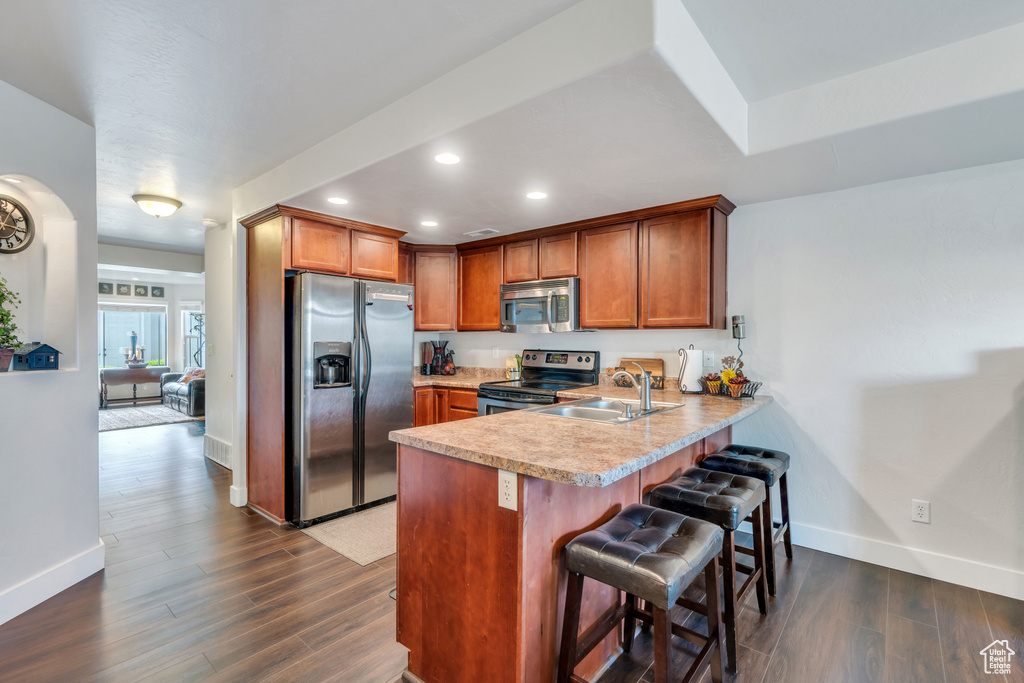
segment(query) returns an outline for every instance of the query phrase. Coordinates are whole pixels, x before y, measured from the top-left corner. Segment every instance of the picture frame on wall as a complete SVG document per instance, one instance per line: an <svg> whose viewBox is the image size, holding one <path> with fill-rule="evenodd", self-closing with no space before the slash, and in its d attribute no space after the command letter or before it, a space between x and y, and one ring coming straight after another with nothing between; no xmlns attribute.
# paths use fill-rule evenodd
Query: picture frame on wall
<svg viewBox="0 0 1024 683"><path fill-rule="evenodd" d="M139 297L147 297L149 294L149 287L144 285L134 285L134 296Z"/></svg>
<svg viewBox="0 0 1024 683"><path fill-rule="evenodd" d="M113 283L107 282L98 282L98 293L101 295L113 295L114 291Z"/></svg>
<svg viewBox="0 0 1024 683"><path fill-rule="evenodd" d="M151 296L157 298L163 298L165 295L165 288L162 286L151 286Z"/></svg>
<svg viewBox="0 0 1024 683"><path fill-rule="evenodd" d="M118 296L131 296L132 292L132 286L129 284L118 283L116 286L116 292Z"/></svg>

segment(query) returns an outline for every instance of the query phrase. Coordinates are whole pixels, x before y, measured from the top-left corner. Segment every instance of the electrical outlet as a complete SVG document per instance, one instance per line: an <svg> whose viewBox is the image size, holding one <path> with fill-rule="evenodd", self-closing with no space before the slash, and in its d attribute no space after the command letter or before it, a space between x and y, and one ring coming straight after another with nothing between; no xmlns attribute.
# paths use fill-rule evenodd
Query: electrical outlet
<svg viewBox="0 0 1024 683"><path fill-rule="evenodd" d="M498 502L499 506L513 511L517 510L517 473L499 469L498 474L499 497Z"/></svg>
<svg viewBox="0 0 1024 683"><path fill-rule="evenodd" d="M492 358L496 358L495 359L499 358L499 347L497 346L493 346L492 349Z"/></svg>
<svg viewBox="0 0 1024 683"><path fill-rule="evenodd" d="M930 524L930 502L919 500L912 500L912 521L921 523Z"/></svg>
<svg viewBox="0 0 1024 683"><path fill-rule="evenodd" d="M703 351L703 366L715 366L715 351Z"/></svg>

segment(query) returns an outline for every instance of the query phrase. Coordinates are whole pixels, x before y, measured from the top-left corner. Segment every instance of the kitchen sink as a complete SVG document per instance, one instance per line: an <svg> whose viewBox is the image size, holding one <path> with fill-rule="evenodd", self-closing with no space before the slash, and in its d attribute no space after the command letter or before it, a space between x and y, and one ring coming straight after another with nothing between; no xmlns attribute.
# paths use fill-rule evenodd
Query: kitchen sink
<svg viewBox="0 0 1024 683"><path fill-rule="evenodd" d="M636 400L599 398L592 398L562 403L530 410L540 414L612 424L621 424L648 417L669 410L679 407L683 404L652 402L652 410L645 413L640 412L640 402Z"/></svg>

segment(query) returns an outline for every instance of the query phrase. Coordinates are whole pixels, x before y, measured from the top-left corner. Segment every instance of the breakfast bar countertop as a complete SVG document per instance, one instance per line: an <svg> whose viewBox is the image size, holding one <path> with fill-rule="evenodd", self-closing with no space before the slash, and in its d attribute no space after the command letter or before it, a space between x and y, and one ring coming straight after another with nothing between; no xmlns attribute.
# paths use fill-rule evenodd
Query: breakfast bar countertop
<svg viewBox="0 0 1024 683"><path fill-rule="evenodd" d="M394 431L389 434L390 441L454 458L552 481L587 487L605 487L758 411L773 401L770 395L738 400L727 397L682 394L666 391L652 393L652 401L683 403L681 407L623 424L604 424L519 410L471 419ZM571 399L598 396L613 398L637 398L632 390L598 385L581 390L560 392L558 396Z"/></svg>

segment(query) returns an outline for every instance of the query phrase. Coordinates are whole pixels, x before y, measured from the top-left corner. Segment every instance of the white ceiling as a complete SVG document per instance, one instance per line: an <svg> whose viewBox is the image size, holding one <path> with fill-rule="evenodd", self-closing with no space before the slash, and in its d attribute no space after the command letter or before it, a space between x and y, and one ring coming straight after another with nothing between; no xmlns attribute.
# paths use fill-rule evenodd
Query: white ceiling
<svg viewBox="0 0 1024 683"><path fill-rule="evenodd" d="M0 78L97 127L99 239L113 243L150 244L202 251L204 215L223 221L231 219L230 190L397 98L570 5L574 0L447 0L440 2L405 0L342 2L335 0L104 0L0 0L0 15L6 28L0 46ZM141 213L130 198L135 193L169 194L185 204L175 216L156 220Z"/></svg>
<svg viewBox="0 0 1024 683"><path fill-rule="evenodd" d="M751 102L866 69L1024 21L1024 2L1017 0L866 0L790 0L763 2L744 0L681 0L746 100Z"/></svg>
<svg viewBox="0 0 1024 683"><path fill-rule="evenodd" d="M551 71L582 58L585 36L551 36L544 31L573 0L449 0L443 1L236 0L164 2L155 0L0 0L5 25L18 27L0 42L0 78L97 126L99 238L106 242L202 250L204 216L230 220L232 187L257 188L246 195L247 210L279 201L409 231L413 242L466 241L462 233L488 226L508 232L720 192L741 204L1024 156L1018 35L1005 36L1008 58L996 59L984 39L963 42L962 54L944 46L1024 21L1024 3L1014 0L968 3L949 0L866 0L856 3L786 0L765 3L713 0L587 0L572 9L602 29L632 31L633 22L604 26L617 11L654 14L654 38L637 37L635 53L611 65L572 64L579 76L537 91L432 134L372 153L341 140L328 149L321 140L369 123L384 131L399 120L387 106L416 91L418 112L427 122L444 118L456 104L431 96L434 79L476 59L477 76L448 79L471 97L495 100L521 84L489 78L481 54L521 33L524 65L546 40L553 45ZM134 192L169 194L185 203L178 215L158 220L143 215L129 199ZM300 191L275 192L269 178L291 174L321 149L315 172L302 179ZM464 163L442 168L431 159L441 147L461 153ZM537 203L522 196L539 186L552 196ZM352 202L341 208L323 201L336 193ZM418 225L428 218L442 223L432 231Z"/></svg>

